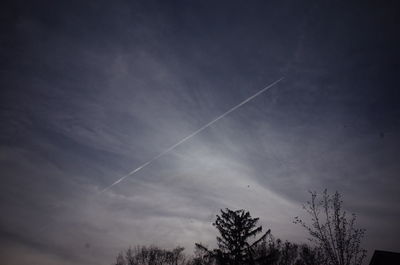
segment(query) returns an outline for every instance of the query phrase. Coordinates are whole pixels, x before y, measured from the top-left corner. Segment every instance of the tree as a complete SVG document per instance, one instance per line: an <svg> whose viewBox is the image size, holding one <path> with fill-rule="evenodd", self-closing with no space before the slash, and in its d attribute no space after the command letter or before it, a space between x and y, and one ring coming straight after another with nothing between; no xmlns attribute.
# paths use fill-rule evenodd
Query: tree
<svg viewBox="0 0 400 265"><path fill-rule="evenodd" d="M126 262L122 253L121 251L116 258L116 262L112 265L126 265Z"/></svg>
<svg viewBox="0 0 400 265"><path fill-rule="evenodd" d="M264 241L256 248L255 253L256 260L258 265L320 265L325 264L320 251L319 248L310 246L305 244L298 245L298 244L287 241L283 242L279 239L274 239L273 235L269 235L268 240Z"/></svg>
<svg viewBox="0 0 400 265"><path fill-rule="evenodd" d="M280 253L279 265L294 265L297 259L298 253L298 245L287 241L282 245Z"/></svg>
<svg viewBox="0 0 400 265"><path fill-rule="evenodd" d="M297 265L319 265L324 264L324 260L323 255L320 248L316 247L311 247L305 244L304 244L299 247L298 252L299 258L296 264Z"/></svg>
<svg viewBox="0 0 400 265"><path fill-rule="evenodd" d="M295 217L294 223L299 224L305 228L311 236L310 240L315 243L321 250L324 256L325 264L332 265L361 265L363 260L366 255L366 250L361 248L360 244L366 230L355 228L356 216L354 212L348 220L347 213L342 208L343 201L341 199L341 195L337 192L330 196L325 188L321 200L317 200L317 192L311 192L311 201L308 201L303 207L311 217L311 225L309 225L298 217Z"/></svg>
<svg viewBox="0 0 400 265"><path fill-rule="evenodd" d="M213 224L217 229L220 235L217 238L218 249L211 251L200 244L196 244L197 248L204 251L207 257L215 260L217 264L224 265L231 265L254 264L254 249L259 243L263 241L270 232L270 229L258 239L251 243L250 244L250 239L256 237L256 235L262 232L262 226L257 226L259 218L252 218L249 212L244 210L235 210L226 209L225 211L221 209L221 216L217 215L217 219Z"/></svg>
<svg viewBox="0 0 400 265"><path fill-rule="evenodd" d="M185 256L183 253L184 248L180 247L170 250L161 249L155 246L145 247L147 246L138 246L134 248L128 248L125 252L125 258L122 252L117 256L115 265L182 265L186 264Z"/></svg>

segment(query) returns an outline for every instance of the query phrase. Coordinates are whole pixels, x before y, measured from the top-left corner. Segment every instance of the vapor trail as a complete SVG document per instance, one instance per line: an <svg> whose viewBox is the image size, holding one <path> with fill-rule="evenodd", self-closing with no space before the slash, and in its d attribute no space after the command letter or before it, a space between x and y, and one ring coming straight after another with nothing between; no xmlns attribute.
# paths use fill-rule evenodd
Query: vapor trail
<svg viewBox="0 0 400 265"><path fill-rule="evenodd" d="M163 156L171 151L183 143L196 135L211 125L237 109L250 101L264 92L278 83L284 79L282 76L281 78L270 84L253 95L236 105L224 113L212 120L178 142L167 149L160 153L156 156L132 171L125 175L121 177L116 181L102 190L101 193L111 188L119 183L128 177L134 174L150 164L159 158Z"/></svg>

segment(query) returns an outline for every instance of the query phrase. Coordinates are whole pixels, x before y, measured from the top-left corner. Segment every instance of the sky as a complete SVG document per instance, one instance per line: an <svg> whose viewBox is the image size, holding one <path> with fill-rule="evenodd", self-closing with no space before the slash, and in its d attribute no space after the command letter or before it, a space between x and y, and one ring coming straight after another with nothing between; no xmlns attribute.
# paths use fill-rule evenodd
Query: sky
<svg viewBox="0 0 400 265"><path fill-rule="evenodd" d="M393 1L294 1L111 1L11 1L0 8L1 29L0 54L0 171L0 259L10 265L27 264L111 264L118 252L130 246L155 244L170 249L180 244L190 255L196 241L215 246L216 229L211 225L220 208L246 209L277 237L296 242L307 242L307 233L293 222L294 216L306 216L301 207L310 197L309 191L340 191L347 211L356 213L358 226L367 229L363 244L371 254L374 249L400 252L400 98L398 73L400 69L399 9ZM106 191L102 191L123 176L178 142L212 120L281 77L285 79L144 168Z"/></svg>

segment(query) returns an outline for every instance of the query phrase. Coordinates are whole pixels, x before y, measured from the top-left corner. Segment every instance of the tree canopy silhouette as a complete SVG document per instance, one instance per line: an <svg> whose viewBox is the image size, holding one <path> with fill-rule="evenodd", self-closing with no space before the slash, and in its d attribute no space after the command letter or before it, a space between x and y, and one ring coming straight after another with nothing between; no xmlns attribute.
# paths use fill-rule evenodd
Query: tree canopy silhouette
<svg viewBox="0 0 400 265"><path fill-rule="evenodd" d="M321 199L318 198L317 193L312 192L310 201L303 207L311 217L311 225L296 217L294 222L299 224L306 228L310 235L314 245L300 244L273 238L269 229L264 234L262 226L258 224L259 218L252 218L249 212L245 210L221 210L213 224L219 232L217 238L217 248L210 250L201 244L196 243L195 255L191 257L185 255L183 247L177 247L171 250L167 250L154 246L138 246L134 248L130 247L124 252L120 252L113 264L118 265L323 265L361 265L366 251L359 246L365 230L355 228L356 218L354 214L349 218L343 209L341 197L338 192L330 196L325 189Z"/></svg>
<svg viewBox="0 0 400 265"><path fill-rule="evenodd" d="M219 232L220 236L217 236L218 249L214 249L213 251L208 250L207 248L200 244L196 244L196 247L206 252L210 257L214 258L217 263L221 265L231 265L254 264L254 249L259 243L263 241L270 232L270 229L260 237L252 242L250 240L260 233L262 233L262 226L257 226L259 218L252 218L249 212L244 210L234 210L226 209L225 211L221 209L221 215L217 215L217 219L213 224Z"/></svg>
<svg viewBox="0 0 400 265"><path fill-rule="evenodd" d="M145 246L138 246L134 248L130 247L125 251L125 256L123 252L120 252L116 258L116 262L112 265L182 265L186 264L185 256L183 253L184 248L180 247L177 247L172 250L167 250L154 246L147 247Z"/></svg>
<svg viewBox="0 0 400 265"><path fill-rule="evenodd" d="M352 214L351 218L347 218L347 213L343 210L342 205L341 195L337 192L330 196L325 188L321 200L317 200L317 192L311 192L311 201L308 201L303 207L311 217L311 226L296 216L294 222L301 225L308 231L311 236L310 240L317 244L324 254L325 264L332 265L361 265L366 255L366 250L362 249L360 245L364 234L365 230L355 228L356 215Z"/></svg>

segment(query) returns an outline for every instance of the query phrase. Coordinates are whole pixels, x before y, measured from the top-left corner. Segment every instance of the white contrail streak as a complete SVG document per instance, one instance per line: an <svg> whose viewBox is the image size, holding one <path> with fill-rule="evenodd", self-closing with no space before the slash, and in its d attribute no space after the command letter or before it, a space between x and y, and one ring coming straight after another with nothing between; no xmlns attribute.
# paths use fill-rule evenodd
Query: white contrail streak
<svg viewBox="0 0 400 265"><path fill-rule="evenodd" d="M264 92L278 83L284 79L282 76L281 78L272 83L259 91L245 100L236 105L224 113L212 120L178 142L162 152L142 165L123 176L113 183L102 190L101 193L111 188L119 183L128 177L134 174L150 164L159 158L163 156L171 151L183 143L196 135L211 125L237 109L250 101Z"/></svg>

